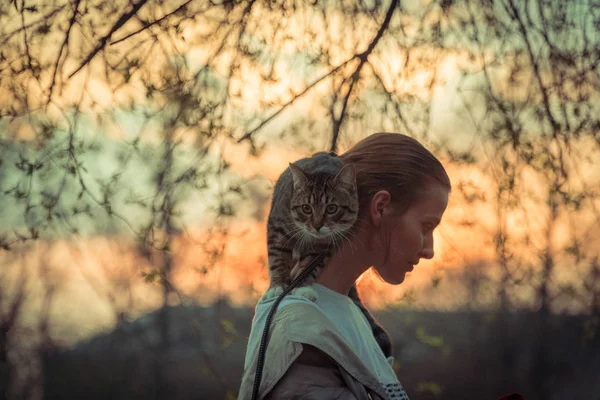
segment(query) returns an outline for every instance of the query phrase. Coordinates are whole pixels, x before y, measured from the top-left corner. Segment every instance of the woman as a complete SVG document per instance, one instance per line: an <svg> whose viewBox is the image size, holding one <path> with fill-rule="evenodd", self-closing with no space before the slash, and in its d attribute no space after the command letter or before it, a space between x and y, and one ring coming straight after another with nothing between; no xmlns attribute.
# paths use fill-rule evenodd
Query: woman
<svg viewBox="0 0 600 400"><path fill-rule="evenodd" d="M401 134L379 133L365 138L340 157L355 167L360 206L357 230L340 248L320 274L315 284L295 290L280 303L271 325L271 330L259 392L259 399L408 399L391 366L391 360L386 360L361 312L346 295L358 277L372 266L383 280L391 284L400 284L421 258L430 259L434 256L433 231L439 223L446 208L451 185L448 176L441 163L416 140ZM251 399L260 340L267 315L273 303L272 299L257 304L247 351L245 367L239 399Z"/></svg>

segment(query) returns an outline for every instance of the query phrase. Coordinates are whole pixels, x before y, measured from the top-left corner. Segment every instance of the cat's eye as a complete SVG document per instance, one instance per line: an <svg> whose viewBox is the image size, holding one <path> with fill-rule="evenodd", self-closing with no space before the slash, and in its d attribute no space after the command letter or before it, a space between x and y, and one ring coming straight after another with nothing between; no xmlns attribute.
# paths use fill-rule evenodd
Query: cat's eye
<svg viewBox="0 0 600 400"><path fill-rule="evenodd" d="M338 211L338 206L334 204L328 204L326 208L326 212L329 214L333 214Z"/></svg>
<svg viewBox="0 0 600 400"><path fill-rule="evenodd" d="M307 204L303 204L302 207L302 211L306 214L312 214L312 208L311 206Z"/></svg>

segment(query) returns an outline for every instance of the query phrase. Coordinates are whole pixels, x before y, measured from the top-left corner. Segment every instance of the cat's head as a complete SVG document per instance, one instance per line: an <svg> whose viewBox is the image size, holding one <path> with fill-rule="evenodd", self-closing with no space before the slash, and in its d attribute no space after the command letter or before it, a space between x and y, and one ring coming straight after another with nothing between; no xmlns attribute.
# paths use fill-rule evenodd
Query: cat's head
<svg viewBox="0 0 600 400"><path fill-rule="evenodd" d="M335 174L321 171L310 174L293 164L289 164L293 179L293 194L291 200L291 214L296 226L311 237L318 239L342 239L341 235L353 226L357 218L359 206L356 185L355 171L352 165L346 165Z"/></svg>

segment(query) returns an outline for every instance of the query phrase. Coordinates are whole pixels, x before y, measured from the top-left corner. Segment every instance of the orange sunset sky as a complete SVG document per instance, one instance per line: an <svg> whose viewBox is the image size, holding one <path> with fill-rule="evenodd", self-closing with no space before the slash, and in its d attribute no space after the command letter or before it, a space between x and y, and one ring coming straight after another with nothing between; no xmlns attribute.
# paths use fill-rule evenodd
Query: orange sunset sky
<svg viewBox="0 0 600 400"><path fill-rule="evenodd" d="M120 236L76 236L53 241L38 241L19 254L2 253L5 271L14 283L24 268L31 271L27 285L31 294L28 305L32 311L27 316L34 322L42 305L45 285L55 283L57 288L51 313L58 323L54 326L57 336L68 342L82 338L113 325L118 311L125 311L133 316L157 307L162 303L159 284L145 282L141 275L156 268L136 252L135 241L128 235ZM497 262L490 233L496 229L497 219L491 204L466 205L455 189L443 221L435 234L435 259L422 261L401 286L392 286L380 281L373 273L367 272L360 281L359 287L368 305L375 308L396 305L429 309L451 310L468 305L468 295L460 284L472 273L495 274L493 267ZM175 267L172 280L182 297L173 296L172 303L196 301L206 305L223 295L237 306L252 306L267 286L265 220L255 220L241 211L239 217L227 222L229 233L227 240L208 234L202 225L188 226L186 231L175 239L171 252ZM260 158L251 158L233 147L229 155L234 169L241 174L261 175L265 193L269 194L269 184L290 161L303 155L283 148L266 151ZM515 212L507 217L506 228L518 240L525 230L543 232L545 215ZM478 168L445 164L455 186L460 182L474 181L484 192L493 193L493 184ZM557 249L569 244L569 221L564 218L553 242ZM513 248L520 258L536 264L537 256L531 246L514 244ZM225 245L224 257L212 265L205 252L207 243L209 247ZM569 269L567 258L557 277L568 281L576 278L577 268ZM495 300L493 288L479 301L492 307ZM598 246L598 229L596 225L588 245ZM525 300L532 294L523 289L519 294ZM263 205L263 219L268 209L268 200ZM473 221L475 225L465 224L464 220ZM433 283L442 278L438 286Z"/></svg>

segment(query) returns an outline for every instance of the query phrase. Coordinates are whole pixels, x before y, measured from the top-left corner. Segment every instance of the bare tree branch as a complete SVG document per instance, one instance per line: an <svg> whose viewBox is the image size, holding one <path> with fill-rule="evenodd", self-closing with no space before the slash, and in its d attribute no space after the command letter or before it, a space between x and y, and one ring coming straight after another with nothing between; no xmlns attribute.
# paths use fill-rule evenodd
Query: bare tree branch
<svg viewBox="0 0 600 400"><path fill-rule="evenodd" d="M0 45L4 45L16 34L24 30L26 30L32 27L40 24L46 22L64 9L66 5L61 5L39 19L30 23L26 25L22 25L21 27L17 28L5 36L3 41L0 42Z"/></svg>
<svg viewBox="0 0 600 400"><path fill-rule="evenodd" d="M357 58L357 54L353 56L337 66L333 69L316 80L308 86L300 93L295 96L289 101L285 104L277 111L269 117L261 122L257 127L248 132L236 142L240 143L244 140L250 139L252 135L277 116L296 101L308 92L314 87L322 81L328 77L334 74L350 62Z"/></svg>
<svg viewBox="0 0 600 400"><path fill-rule="evenodd" d="M160 18L152 22L146 24L141 28L125 36L110 43L111 46L117 44L130 38L140 33L154 25L159 23L167 19L171 16L179 12L184 10L193 0L189 0L181 5L176 9Z"/></svg>
<svg viewBox="0 0 600 400"><path fill-rule="evenodd" d="M369 63L370 66L375 78L382 88L389 102L394 105L394 109L397 116L404 126L404 127L409 134L413 135L414 133L412 129L408 124L400 107L397 101L394 101L392 94L385 86L383 79L377 71L372 63Z"/></svg>
<svg viewBox="0 0 600 400"><path fill-rule="evenodd" d="M514 18L517 20L522 37L526 45L532 68L540 89L540 93L541 93L545 111L553 130L553 134L556 138L559 129L559 125L551 112L547 90L542 81L538 63L535 58L532 46L529 39L526 28L520 15L518 10L515 5L513 0L509 0L510 7Z"/></svg>
<svg viewBox="0 0 600 400"><path fill-rule="evenodd" d="M51 83L49 87L49 91L47 100L46 105L50 103L52 96L52 94L55 83L56 76L61 58L63 53L64 48L68 46L68 43L71 30L75 22L81 0L76 0L72 16L69 22L68 28L65 34L65 38L60 48L54 67L52 75L52 79Z"/></svg>
<svg viewBox="0 0 600 400"><path fill-rule="evenodd" d="M20 13L22 25L22 29L24 38L24 42L27 58L29 68L33 67L32 66L32 60L29 45L29 40L27 35L27 31L25 28L25 15L24 17L25 9L25 0L21 0L21 8ZM16 0L15 2L15 7L17 7Z"/></svg>
<svg viewBox="0 0 600 400"><path fill-rule="evenodd" d="M339 137L339 133L344 120L349 99L352 93L355 84L360 78L360 73L366 61L389 26L393 14L398 5L398 0L392 0L383 23L382 24L376 35L365 51L357 56L361 61L352 75L351 82L348 91L345 96L342 110L338 119L334 121L334 125L330 151L337 151L337 142Z"/></svg>
<svg viewBox="0 0 600 400"><path fill-rule="evenodd" d="M345 116L349 98L353 90L354 86L359 79L360 75L360 70L365 62L361 62L359 66L356 71L352 74L350 84L347 92L344 97L342 109L338 118L334 117L334 121L332 137L330 148L330 152L337 152L337 144L339 136L341 126L343 122ZM333 113L333 107L332 110Z"/></svg>
<svg viewBox="0 0 600 400"><path fill-rule="evenodd" d="M119 29L132 17L136 14L139 10L148 0L140 0L134 4L131 10L120 17L107 34L99 40L99 42L96 46L84 59L77 69L68 76L68 80L69 79L79 72L83 68L92 60L94 56L106 46L106 44L112 35Z"/></svg>
<svg viewBox="0 0 600 400"><path fill-rule="evenodd" d="M388 28L392 17L394 12L398 5L399 0L392 0L383 23L382 24L376 35L371 42L366 50L362 53L357 56L364 62L368 59L367 58L371 53L374 49L385 32Z"/></svg>
<svg viewBox="0 0 600 400"><path fill-rule="evenodd" d="M349 59L345 61L326 74L317 79L304 90L285 104L277 111L269 117L261 122L257 127L247 133L237 141L238 143L251 137L256 132L296 101L308 92L320 82L335 73L347 64L355 59L360 59L360 62L353 75L351 84L344 103L344 107L338 123L338 128L334 128L334 132L331 147L335 149L338 136L339 136L339 126L341 126L347 103L356 79L357 80L361 70L368 57L372 52L388 27L394 12L398 4L398 0L392 0L384 21L374 38L364 52L356 54Z"/></svg>

